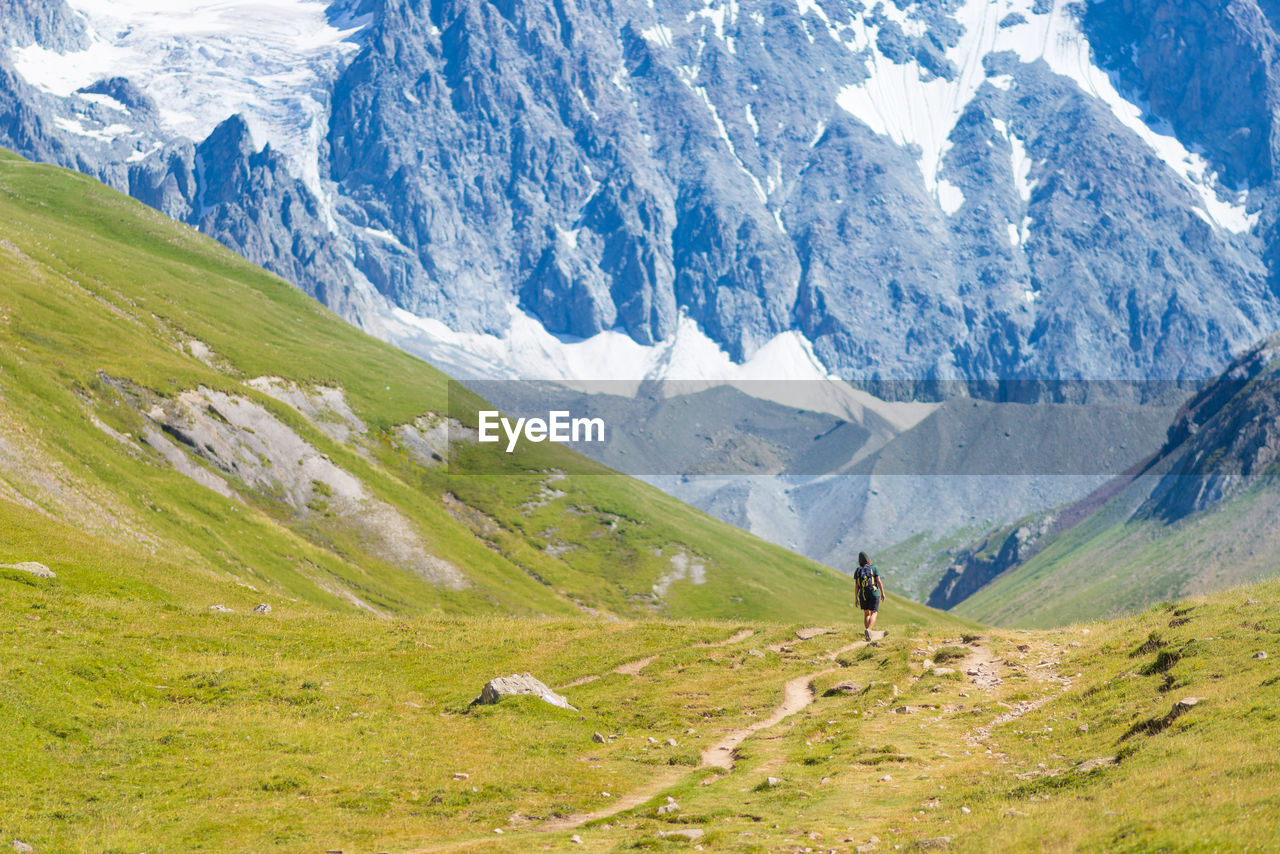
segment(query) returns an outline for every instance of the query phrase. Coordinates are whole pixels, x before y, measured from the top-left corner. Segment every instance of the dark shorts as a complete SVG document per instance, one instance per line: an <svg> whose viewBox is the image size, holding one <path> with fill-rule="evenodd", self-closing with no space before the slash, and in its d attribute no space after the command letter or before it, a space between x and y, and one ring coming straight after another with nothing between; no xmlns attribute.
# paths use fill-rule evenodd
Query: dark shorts
<svg viewBox="0 0 1280 854"><path fill-rule="evenodd" d="M878 611L880 600L878 596L862 597L859 604L860 608L866 611Z"/></svg>

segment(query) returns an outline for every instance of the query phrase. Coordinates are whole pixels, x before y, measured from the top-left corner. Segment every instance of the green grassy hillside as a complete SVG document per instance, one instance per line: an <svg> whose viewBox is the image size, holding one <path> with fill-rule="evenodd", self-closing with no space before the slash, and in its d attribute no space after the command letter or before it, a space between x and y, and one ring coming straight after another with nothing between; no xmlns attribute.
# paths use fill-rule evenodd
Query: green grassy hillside
<svg viewBox="0 0 1280 854"><path fill-rule="evenodd" d="M48 851L450 851L609 850L840 851L938 847L961 851L1269 850L1280 819L1273 746L1280 735L1280 583L1155 608L1134 617L1044 632L970 633L906 623L872 647L847 625L801 641L792 624L475 616L380 618L299 604L251 614L252 590L225 600L234 614L174 604L173 579L186 575L185 596L206 599L228 592L219 577L110 547L33 511L5 507L15 542L46 551L56 579L0 568L0 765L0 838ZM563 692L577 712L522 698L469 708L486 679L527 671ZM759 727L736 748L729 771L705 764L700 754L737 730ZM789 717L771 720L789 682L805 695ZM825 696L841 681L855 687Z"/></svg>
<svg viewBox="0 0 1280 854"><path fill-rule="evenodd" d="M1275 576L1280 569L1280 528L1275 523L1280 500L1280 338L1272 336L1243 353L1222 374L1191 397L1170 424L1165 445L1136 476L1121 476L1076 504L1053 511L1039 529L1048 530L989 583L955 607L953 612L1003 625L1044 626L1129 613L1157 602L1215 591Z"/></svg>
<svg viewBox="0 0 1280 854"><path fill-rule="evenodd" d="M848 578L708 517L634 480L609 474L559 475L566 458L551 449L505 461L507 475L452 475L430 458L445 431L447 379L428 365L359 332L298 291L193 231L83 176L0 153L0 498L0 519L19 506L60 520L148 564L171 568L152 580L173 603L194 606L255 600L279 607L302 603L389 616L422 613L698 617L826 620L850 617L852 593ZM67 541L19 543L5 521L0 562L43 559ZM954 620L903 602L897 612L917 621ZM97 556L85 553L69 567L86 569Z"/></svg>
<svg viewBox="0 0 1280 854"><path fill-rule="evenodd" d="M1275 576L1280 568L1280 529L1274 524L1280 509L1280 494L1264 485L1173 526L1151 518L1118 522L1106 511L1065 532L1030 560L1000 576L954 609L953 613L1001 625L1047 627L1088 618L1105 618L1134 612L1154 602L1167 601Z"/></svg>

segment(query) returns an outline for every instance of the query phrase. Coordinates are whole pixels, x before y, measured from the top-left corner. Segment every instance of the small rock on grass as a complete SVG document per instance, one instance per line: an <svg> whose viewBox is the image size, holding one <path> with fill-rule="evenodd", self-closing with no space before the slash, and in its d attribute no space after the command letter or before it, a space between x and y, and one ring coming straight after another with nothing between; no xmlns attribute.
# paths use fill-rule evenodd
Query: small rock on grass
<svg viewBox="0 0 1280 854"><path fill-rule="evenodd" d="M1267 652L1263 651L1258 651L1253 655L1253 659L1258 660L1265 660L1269 657Z"/></svg>
<svg viewBox="0 0 1280 854"><path fill-rule="evenodd" d="M209 610L216 612L223 613L233 613L233 609L231 609L223 605L219 604L214 604L209 607Z"/></svg>
<svg viewBox="0 0 1280 854"><path fill-rule="evenodd" d="M22 854L32 854L35 850L33 846L24 841L15 839L12 843L13 850Z"/></svg>
<svg viewBox="0 0 1280 854"><path fill-rule="evenodd" d="M860 693L863 690L861 686L854 682L850 681L842 681L832 686L824 692L824 696L828 697L842 695L852 695Z"/></svg>
<svg viewBox="0 0 1280 854"><path fill-rule="evenodd" d="M253 613L264 614L270 614L272 610L271 604L261 603L253 609Z"/></svg>
<svg viewBox="0 0 1280 854"><path fill-rule="evenodd" d="M493 679L486 683L478 697L470 705L493 704L499 702L504 696L521 695L533 695L552 705L568 710L579 711L565 699L529 673L512 675Z"/></svg>
<svg viewBox="0 0 1280 854"><path fill-rule="evenodd" d="M932 838L917 840L915 844L916 848L923 850L931 850L944 849L950 847L951 841L951 837L947 836L941 836Z"/></svg>
<svg viewBox="0 0 1280 854"><path fill-rule="evenodd" d="M705 834L704 830L697 828L686 828L684 829L665 831L659 831L657 835L661 838L682 838L692 842L701 839Z"/></svg>
<svg viewBox="0 0 1280 854"><path fill-rule="evenodd" d="M893 778L889 775L885 775L879 778L878 782L891 782Z"/></svg>
<svg viewBox="0 0 1280 854"><path fill-rule="evenodd" d="M593 742L602 744L606 743L607 739L602 733L598 732L594 732L592 738Z"/></svg>
<svg viewBox="0 0 1280 854"><path fill-rule="evenodd" d="M668 738L665 742L666 746L677 747L678 745L677 741L673 738Z"/></svg>
<svg viewBox="0 0 1280 854"><path fill-rule="evenodd" d="M583 844L583 841L580 835L576 834L570 837L570 842L579 845Z"/></svg>
<svg viewBox="0 0 1280 854"><path fill-rule="evenodd" d="M960 809L960 812L965 815L971 814L971 809L966 806L962 806Z"/></svg>

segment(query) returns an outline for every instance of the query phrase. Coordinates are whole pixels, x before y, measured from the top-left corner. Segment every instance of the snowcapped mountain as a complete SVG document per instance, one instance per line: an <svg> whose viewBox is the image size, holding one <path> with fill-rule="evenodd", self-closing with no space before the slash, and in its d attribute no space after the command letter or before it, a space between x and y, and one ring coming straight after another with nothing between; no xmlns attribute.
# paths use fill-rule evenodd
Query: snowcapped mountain
<svg viewBox="0 0 1280 854"><path fill-rule="evenodd" d="M0 7L0 145L97 176L283 276L360 326L462 377L716 381L868 428L888 454L948 438L957 471L1000 448L982 442L988 416L953 404L887 403L854 386L870 379L883 398L939 400L961 391L1000 400L996 379L1204 379L1280 325L1280 232L1277 227L1275 115L1280 114L1280 12L1270 0L1231 0L1209 7L1164 0L520 0L7 0ZM815 477L654 478L667 490L757 533L837 565L862 548L998 525L1081 496L1105 480L1104 472L935 478L894 469L891 458L868 458L860 471ZM1106 429L1132 436L1129 454L1155 440L1125 416ZM1074 436L1048 416L1042 437Z"/></svg>
<svg viewBox="0 0 1280 854"><path fill-rule="evenodd" d="M795 0L539 0L535 2L378 0L162 3L157 0L9 0L2 12L5 45L0 64L0 142L26 155L84 170L199 228L300 286L366 328L459 373L553 377L721 376L836 377L901 381L900 396L931 392L944 379L1100 377L1205 378L1280 323L1268 111L1275 96L1270 6L1232 0L1221 14L1171 3L1105 0L1085 6L1054 0Z"/></svg>

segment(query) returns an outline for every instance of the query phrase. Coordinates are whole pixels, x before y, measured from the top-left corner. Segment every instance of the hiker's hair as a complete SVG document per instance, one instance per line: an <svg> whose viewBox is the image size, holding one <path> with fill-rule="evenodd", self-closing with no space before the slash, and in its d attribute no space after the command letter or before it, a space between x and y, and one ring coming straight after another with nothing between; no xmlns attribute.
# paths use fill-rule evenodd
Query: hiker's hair
<svg viewBox="0 0 1280 854"><path fill-rule="evenodd" d="M869 556L865 552L859 552L858 559L859 566L866 566L870 564Z"/></svg>

